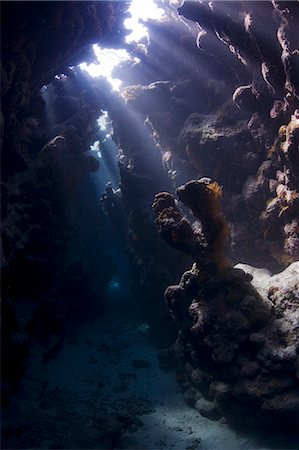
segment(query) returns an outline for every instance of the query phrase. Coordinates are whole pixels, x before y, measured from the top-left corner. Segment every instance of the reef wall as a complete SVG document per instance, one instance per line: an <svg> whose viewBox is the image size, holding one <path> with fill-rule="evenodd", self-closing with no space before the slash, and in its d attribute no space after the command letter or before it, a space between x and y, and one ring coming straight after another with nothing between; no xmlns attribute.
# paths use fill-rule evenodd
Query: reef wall
<svg viewBox="0 0 299 450"><path fill-rule="evenodd" d="M129 109L142 116L151 130L156 149L162 156L162 163L172 185L170 191L187 182L177 191L179 203L170 194L162 192L156 196L154 206L159 232L170 246L193 258L196 264L182 276L179 285L167 287L165 295L166 302L179 331L179 338L173 350L183 369L180 376L194 387L185 395L193 406L198 398L195 387L203 390L214 403L208 407L199 404L202 413L219 418L223 413L230 421L257 422L296 427L298 407L297 383L295 363L296 353L298 285L296 279L298 272L298 138L298 36L296 32L299 10L295 2L186 2L178 9L180 16L196 23L173 20L173 10L169 8L163 22L148 22L150 43L146 51L139 45L133 53L141 59L142 65L123 64L116 73L122 73L127 85L124 95ZM258 291L250 284L250 276L232 266L239 261L278 272L293 263L286 271L263 288L257 281ZM136 250L141 255L147 251L154 256L150 243L140 236L144 246ZM193 211L194 219L184 208L182 213L178 205L183 203ZM131 222L132 233L139 222ZM128 154L132 161L133 172L135 155ZM121 150L126 154L126 144Z"/></svg>
<svg viewBox="0 0 299 450"><path fill-rule="evenodd" d="M128 6L127 2L2 2L3 28L1 77L2 209L2 232L3 310L7 318L2 330L5 353L4 391L7 395L16 381L23 376L28 355L35 344L45 362L59 350L68 322L103 303L106 286L115 269L106 252L109 230L103 208L96 211L86 200L76 201L86 173L98 170L100 164L87 152L97 133L96 120L106 110L113 124L113 138L119 149L120 194L122 209L121 231L131 264L132 290L159 343L164 329L166 343L179 331L175 352L185 376L214 399L216 413L236 418L236 408L230 413L230 402L266 422L289 418L290 425L294 424L296 406L294 357L295 351L297 287L292 285L299 253L298 228L298 133L299 125L298 72L299 48L297 28L299 12L298 2L273 2L178 2L178 10L164 1L165 15L162 21L148 21L149 42L126 44L123 23ZM104 79L92 79L74 66L83 61L93 61L92 43L114 48L126 48L134 60L121 64L113 73L123 81L124 90L119 95ZM253 288L246 273L231 267L240 262L278 272L287 267L285 275L272 281L262 295ZM170 247L161 240L155 226L151 206L156 194L155 208L159 231ZM294 273L284 288L277 285L289 273ZM183 184L178 191L179 204L173 196L175 189ZM179 282L166 290L166 305L162 297L165 287ZM196 262L191 271L185 273L192 259ZM88 223L86 209L92 218ZM174 319L174 328L167 309Z"/></svg>
<svg viewBox="0 0 299 450"><path fill-rule="evenodd" d="M129 106L145 116L153 128L153 136L163 156L163 163L175 187L190 179L202 176L208 176L218 181L223 187L223 209L231 229L231 256L234 261L243 261L277 270L298 259L298 243L296 238L298 201L297 149L298 145L298 39L296 25L298 19L298 5L294 2L211 2L210 6L206 3L186 1L179 11L180 16L196 22L198 27L173 20L171 13L162 23L149 23L150 45L142 60L145 65L133 66L126 79L140 80L137 86L128 86L125 95Z"/></svg>
<svg viewBox="0 0 299 450"><path fill-rule="evenodd" d="M1 328L3 349L2 356L2 389L4 403L17 388L19 380L24 376L33 357L43 365L59 351L70 328L78 321L89 320L103 309L107 284L116 270L108 255L109 227L100 206L92 201L92 186L86 186L90 193L84 199L83 190L87 174L99 170L99 162L88 153L89 147L94 141L97 120L102 113L100 101L91 97L83 78L74 77L69 67L94 58L91 44L99 42L117 47L124 37L123 22L127 5L122 2L1 2L2 31L1 50L1 161L1 201L2 233L1 237L2 309L4 320ZM42 380L35 380L37 386Z"/></svg>

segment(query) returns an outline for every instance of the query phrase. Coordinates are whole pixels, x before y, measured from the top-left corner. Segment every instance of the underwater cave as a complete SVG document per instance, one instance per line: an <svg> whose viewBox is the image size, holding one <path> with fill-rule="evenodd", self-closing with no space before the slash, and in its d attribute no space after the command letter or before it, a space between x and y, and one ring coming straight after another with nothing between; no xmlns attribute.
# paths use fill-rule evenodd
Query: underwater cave
<svg viewBox="0 0 299 450"><path fill-rule="evenodd" d="M274 0L249 1L197 0L113 0L109 1L1 1L1 449L196 450L266 450L299 448L299 389L298 381L299 309L299 2Z"/></svg>

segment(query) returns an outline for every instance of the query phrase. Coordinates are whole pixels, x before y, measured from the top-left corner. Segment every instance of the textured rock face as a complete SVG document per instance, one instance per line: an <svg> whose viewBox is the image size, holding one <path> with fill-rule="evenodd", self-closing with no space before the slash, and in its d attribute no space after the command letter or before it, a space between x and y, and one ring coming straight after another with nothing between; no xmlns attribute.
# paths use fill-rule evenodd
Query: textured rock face
<svg viewBox="0 0 299 450"><path fill-rule="evenodd" d="M145 52L141 44L132 51L143 62L139 64L125 63L115 70L115 75L123 79L126 88L123 93L124 101L107 101L105 107L114 121L114 137L122 151L122 163L120 167L122 192L129 218L129 244L134 276L134 284L138 297L146 298L148 314L158 311L157 298L161 298L160 290L166 280L178 278L180 262L185 271L188 261L179 261L171 251L166 258L166 249L161 247L154 230L149 209L153 195L160 191L174 189L193 178L210 177L223 187L222 210L231 231L231 239L214 241L214 256L226 266L224 247L230 247L229 255L233 262L241 261L266 267L277 271L297 259L297 197L298 189L297 170L284 150L287 146L296 147L296 131L286 139L287 129L294 127L298 100L297 86L298 72L296 67L298 43L296 24L299 6L291 3L287 9L277 2L251 2L230 4L218 1L207 4L186 1L178 13L188 18L188 27L181 21L173 21L173 9L168 8L163 22L148 22L150 43ZM157 199L157 207L167 204L160 226L165 239L175 249L184 249L187 254L202 260L206 255L207 242L202 239L202 224L194 231L169 196L162 194ZM218 227L228 236L227 229L219 221ZM207 33L199 33L195 22ZM285 171L291 175L280 182ZM195 188L194 198L199 194ZM291 71L292 82L288 83Z"/></svg>
<svg viewBox="0 0 299 450"><path fill-rule="evenodd" d="M297 132L298 86L298 35L295 28L299 12L297 3L292 2L285 8L280 2L249 2L245 4L221 2L204 3L187 1L179 9L180 16L199 24L204 31L199 34L197 40L198 48L194 47L197 29L190 26L191 34L181 22L175 22L168 16L163 23L150 24L151 45L141 61L153 68L149 71L127 67L126 80L129 85L129 76L136 81L136 86L128 86L125 95L129 107L147 117L153 128L153 137L163 155L163 163L175 188L193 178L208 176L220 183L224 188L223 210L231 228L231 256L235 262L242 261L266 266L272 270L280 270L286 265L297 260L297 242L294 236L296 227L298 191L297 166L295 162L298 152ZM168 68L176 68L168 79L166 70L162 70L156 61L159 54L167 63ZM177 64L177 54L183 55ZM164 82L157 82L159 75Z"/></svg>
<svg viewBox="0 0 299 450"><path fill-rule="evenodd" d="M157 195L153 206L160 235L174 248L192 255L195 261L190 271L186 272L177 286L169 286L165 292L165 299L171 314L180 331L178 340L174 347L177 358L194 387L206 392L214 402L215 409L207 412L201 404L204 413L216 417L220 412L233 422L263 423L268 424L282 422L291 427L296 427L298 416L299 396L296 388L298 384L297 371L299 295L299 262L293 263L283 272L272 277L266 270L252 269L248 266L239 265L233 268L223 262L223 257L220 252L221 244L226 236L223 232L223 217L219 218L220 211L213 206L213 196L208 202L199 192L214 184L204 179L190 182L178 189L179 198L203 224L200 237L194 228L178 209L172 196L166 193ZM195 404L196 389L194 395L190 394ZM215 243L218 250L215 257Z"/></svg>
<svg viewBox="0 0 299 450"><path fill-rule="evenodd" d="M3 136L4 149L2 153L5 175L10 175L26 168L26 159L22 150L22 133L25 122L34 117L40 121L43 113L43 102L39 95L40 88L53 80L54 76L68 71L69 66L79 64L84 59L93 59L89 45L100 41L105 42L114 41L117 47L124 35L121 31L124 11L127 7L121 2L91 2L63 3L59 4L38 2L34 4L26 3L4 2L1 6L3 21L2 35L3 34L1 58L2 62L1 73L2 117L4 121Z"/></svg>
<svg viewBox="0 0 299 450"><path fill-rule="evenodd" d="M188 117L181 130L179 137L180 146L186 157L190 159L202 176L209 176L215 178L223 185L226 190L238 193L245 178L249 176L253 171L257 169L261 158L256 143L251 139L251 135L247 125L248 119L242 120L242 114L240 114L232 103L228 103L214 114L209 116L193 113Z"/></svg>
<svg viewBox="0 0 299 450"><path fill-rule="evenodd" d="M86 153L92 141L96 127L96 120L101 113L101 105L97 98L88 97L88 83L71 71L69 66L92 58L91 44L99 41L120 43L123 37L122 24L126 7L123 2L56 3L34 2L2 2L1 7L2 31L1 54L1 155L2 161L1 208L2 224L1 247L2 293L3 309L6 319L1 332L3 346L2 373L3 397L6 401L29 365L28 358L36 350L36 346L40 348L41 364L45 363L59 351L69 326L77 320L101 310L106 285L114 270L110 260L101 253L97 261L104 266L96 280L92 271L92 252L89 246L85 220L80 210L77 190L87 174L99 170L99 162ZM102 230L102 236L94 236L93 248L98 250L106 233ZM105 219L100 209L92 214L95 221L100 221L105 229ZM84 203L84 210L88 211L88 204Z"/></svg>

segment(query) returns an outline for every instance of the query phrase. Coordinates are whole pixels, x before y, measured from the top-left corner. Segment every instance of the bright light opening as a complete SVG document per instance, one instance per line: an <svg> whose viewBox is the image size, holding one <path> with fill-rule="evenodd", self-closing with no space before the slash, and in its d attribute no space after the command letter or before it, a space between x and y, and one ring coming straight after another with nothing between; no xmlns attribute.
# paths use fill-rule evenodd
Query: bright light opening
<svg viewBox="0 0 299 450"><path fill-rule="evenodd" d="M102 157L102 155L100 147L100 141L98 140L96 141L91 145L90 146L90 150L91 152L95 152L100 160Z"/></svg>
<svg viewBox="0 0 299 450"><path fill-rule="evenodd" d="M123 82L118 79L112 78L112 72L115 67L122 62L130 60L137 64L141 61L136 58L131 58L128 52L124 49L113 49L101 48L95 43L93 47L98 63L94 63L88 64L84 62L79 65L80 69L88 72L90 76L95 77L103 76L109 81L113 89L119 91ZM128 10L131 15L131 17L125 20L124 23L125 29L132 31L126 38L127 43L140 41L144 37L148 36L147 28L140 23L140 19L145 21L149 19L158 20L162 18L164 14L163 9L159 8L153 0L132 0L132 1Z"/></svg>
<svg viewBox="0 0 299 450"><path fill-rule="evenodd" d="M103 113L99 118L97 121L99 127L101 131L105 131L107 129L109 120L108 112L107 111L103 111Z"/></svg>
<svg viewBox="0 0 299 450"><path fill-rule="evenodd" d="M149 19L157 20L161 19L164 14L164 11L158 7L154 0L132 0L130 7L128 11L132 16L124 21L124 27L132 32L125 38L127 43L140 41L144 37L148 36L147 28L139 22L141 20L145 21Z"/></svg>
<svg viewBox="0 0 299 450"><path fill-rule="evenodd" d="M100 48L97 44L93 44L93 48L98 61L98 64L93 63L88 65L88 64L84 62L79 65L81 70L85 70L93 77L98 77L103 76L109 81L112 86L113 90L119 90L122 83L121 80L112 78L112 72L115 67L120 63L124 61L130 60L130 56L125 49L114 49Z"/></svg>
<svg viewBox="0 0 299 450"><path fill-rule="evenodd" d="M97 119L97 123L100 131L104 133L106 133L104 139L102 136L100 140L96 140L91 146L90 144L90 151L95 153L96 154L98 158L102 159L103 155L101 150L102 144L103 144L108 141L107 140L111 138L112 134L112 124L111 120L107 111L102 111L101 116Z"/></svg>

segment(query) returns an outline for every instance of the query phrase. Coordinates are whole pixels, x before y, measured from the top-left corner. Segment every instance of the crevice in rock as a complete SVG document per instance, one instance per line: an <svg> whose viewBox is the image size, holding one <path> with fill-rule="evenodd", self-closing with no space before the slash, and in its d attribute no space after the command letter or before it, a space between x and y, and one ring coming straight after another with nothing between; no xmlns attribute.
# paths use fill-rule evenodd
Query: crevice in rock
<svg viewBox="0 0 299 450"><path fill-rule="evenodd" d="M113 448L123 444L125 448L221 448L220 441L233 448L276 448L271 438L259 439L256 430L237 436L230 426L274 426L278 429L277 440L294 449L293 431L298 423L298 383L295 366L298 338L298 267L299 145L298 2L264 1L165 1L157 3L162 10L153 17L144 8L140 41L133 39L125 23L137 6L136 0L89 2L1 2L1 86L1 177L2 365L3 432L5 448ZM63 365L68 358L75 376L67 386L62 376L73 377ZM108 58L121 58L113 69L109 70ZM175 391L174 371L184 394ZM161 372L155 357L158 349L160 365L172 372ZM183 397L196 411L183 406ZM105 70L95 76L99 63ZM210 428L210 432L200 432L199 426Z"/></svg>

